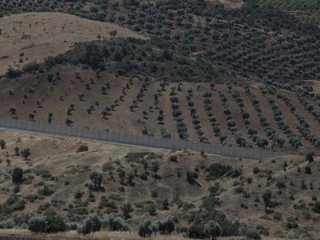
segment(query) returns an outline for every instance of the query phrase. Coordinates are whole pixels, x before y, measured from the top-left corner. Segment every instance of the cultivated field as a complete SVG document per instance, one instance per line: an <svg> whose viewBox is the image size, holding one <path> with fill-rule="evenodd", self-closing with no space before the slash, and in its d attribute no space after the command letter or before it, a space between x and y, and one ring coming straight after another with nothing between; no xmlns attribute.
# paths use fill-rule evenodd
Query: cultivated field
<svg viewBox="0 0 320 240"><path fill-rule="evenodd" d="M0 98L3 106L0 111L1 116L8 116L35 121L89 128L97 128L136 134L139 133L167 138L173 137L187 140L246 147L280 148L285 151L293 152L293 149L303 152L308 151L318 152L320 143L318 134L320 105L315 92L313 97L304 95L303 88L287 90L273 85L253 84L233 84L193 83L189 82L171 83L160 81L155 81L150 78L140 77L134 78L118 77L112 73L100 72L67 66L60 66L51 70L50 74L30 74L18 79L8 79L1 82Z"/></svg>
<svg viewBox="0 0 320 240"><path fill-rule="evenodd" d="M144 37L127 29L111 23L104 23L82 18L67 14L59 13L26 13L24 14L18 14L0 18L0 75L4 74L10 66L15 68L19 68L26 64L34 61L41 62L44 58L57 55L65 52L76 43L100 39L108 39L112 37L129 37L146 39Z"/></svg>

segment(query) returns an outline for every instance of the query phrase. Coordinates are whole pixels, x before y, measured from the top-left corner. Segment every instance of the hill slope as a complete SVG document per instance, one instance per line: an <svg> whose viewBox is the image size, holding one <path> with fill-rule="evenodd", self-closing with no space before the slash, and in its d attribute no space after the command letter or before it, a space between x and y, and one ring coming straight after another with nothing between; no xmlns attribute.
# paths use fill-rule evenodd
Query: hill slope
<svg viewBox="0 0 320 240"><path fill-rule="evenodd" d="M211 155L202 155L190 152L173 152L144 148L139 149L126 146L116 146L70 139L65 139L5 130L1 130L1 137L7 141L6 149L0 151L1 165L1 207L2 215L0 225L6 224L7 218L14 218L15 224L21 225L31 215L48 214L52 209L68 222L81 223L84 216L93 212L104 218L108 216L118 216L125 218L131 229L136 230L138 225L148 219L154 222L160 219L165 219L169 216L176 216L179 220L179 226L190 227L201 223L198 218L215 218L224 228L224 235L249 234L247 229L272 236L283 236L292 229L302 236L318 236L318 215L319 179L315 176L320 166L318 157L313 163L307 163L301 157L289 156L260 162L227 158ZM21 167L24 171L22 184L18 188L11 181L11 174L14 167ZM93 190L91 176L93 172L101 173L103 179L101 188ZM267 205L268 211L265 213L262 195L267 189L271 190L273 204ZM15 155L16 147L22 150L29 147L31 154L27 160ZM122 207L128 202L133 209L127 216ZM238 223L233 219L238 219L242 230L237 234ZM187 232L191 236L196 237L197 232ZM87 145L88 151L78 151ZM156 161L159 165L159 170L153 167ZM299 225L289 225L294 222Z"/></svg>
<svg viewBox="0 0 320 240"><path fill-rule="evenodd" d="M257 80L270 79L278 81L307 80L320 78L319 59L320 43L319 28L311 24L306 24L289 14L266 7L258 1L252 0L247 1L241 8L232 9L226 8L221 4L208 5L206 0L192 1L194 0L178 1L83 1L78 0L73 3L69 1L57 2L44 1L38 2L28 1L7 1L1 3L5 14L20 12L38 11L42 9L49 11L62 11L97 20L124 26L138 33L143 32L156 39L161 49L175 50L181 55L191 58L196 58L205 65L219 66L221 74L216 75L219 80L224 80L224 75L228 74L230 79L234 80L245 79L253 79Z"/></svg>
<svg viewBox="0 0 320 240"><path fill-rule="evenodd" d="M318 133L320 119L319 94L313 92L311 86L305 85L296 89L287 85L243 83L239 84L228 82L224 84L210 82L195 83L189 82L171 83L167 81L157 81L152 78L138 75L134 77L122 76L107 71L95 71L67 65L57 65L51 69L49 73L26 74L22 78L1 80L0 85L0 99L4 107L0 108L0 116L11 117L78 127L107 129L129 133L152 135L165 138L177 137L186 140L246 147L282 148L281 150L290 152L294 149L303 154L307 151L319 152L320 140ZM109 71L113 65L108 65Z"/></svg>
<svg viewBox="0 0 320 240"><path fill-rule="evenodd" d="M10 66L15 68L20 67L26 64L34 61L41 62L44 58L57 55L65 52L76 43L100 39L108 39L115 35L118 37L126 37L147 39L139 34L111 23L104 23L82 18L67 14L59 13L25 13L8 16L0 19L0 27L1 31L0 38L0 56L1 62L0 71L0 75L4 74Z"/></svg>

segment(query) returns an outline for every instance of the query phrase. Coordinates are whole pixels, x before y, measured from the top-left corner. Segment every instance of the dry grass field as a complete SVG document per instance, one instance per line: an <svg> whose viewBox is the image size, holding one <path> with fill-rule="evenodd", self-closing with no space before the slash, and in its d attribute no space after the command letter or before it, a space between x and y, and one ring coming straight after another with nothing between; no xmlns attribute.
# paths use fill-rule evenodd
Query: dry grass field
<svg viewBox="0 0 320 240"><path fill-rule="evenodd" d="M10 66L15 68L20 67L30 62L34 61L41 62L44 58L57 55L65 52L71 48L75 43L101 39L108 39L112 36L112 32L117 31L115 37L128 37L145 39L145 37L112 23L104 23L83 18L67 14L59 13L22 13L0 18L0 75L4 74Z"/></svg>
<svg viewBox="0 0 320 240"><path fill-rule="evenodd" d="M90 236L85 236L79 235L76 231L72 231L64 233L48 235L47 236L41 235L33 234L29 231L25 230L13 229L7 230L0 230L0 239L3 240L58 240L56 239L63 240L138 240L145 239L140 237L136 233L122 232L101 232L95 233ZM148 239L152 240L186 240L188 239L181 236L154 236Z"/></svg>

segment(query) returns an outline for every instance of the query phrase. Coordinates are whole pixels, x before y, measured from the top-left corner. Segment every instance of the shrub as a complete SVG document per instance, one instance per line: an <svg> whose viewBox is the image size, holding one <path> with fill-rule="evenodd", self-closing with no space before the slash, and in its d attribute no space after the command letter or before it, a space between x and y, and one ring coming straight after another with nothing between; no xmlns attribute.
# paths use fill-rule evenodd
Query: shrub
<svg viewBox="0 0 320 240"><path fill-rule="evenodd" d="M257 230L247 226L243 226L243 228L242 226L239 233L244 236L249 239L253 239L260 240L261 238L261 237L258 231Z"/></svg>
<svg viewBox="0 0 320 240"><path fill-rule="evenodd" d="M292 229L297 228L299 227L297 222L296 222L295 218L291 217L288 217L287 220L286 226L288 229Z"/></svg>
<svg viewBox="0 0 320 240"><path fill-rule="evenodd" d="M157 209L155 204L153 203L151 204L146 207L147 212L148 211L151 216L153 216L157 215Z"/></svg>
<svg viewBox="0 0 320 240"><path fill-rule="evenodd" d="M275 212L273 215L273 219L279 221L283 220L282 219L282 214L279 212Z"/></svg>
<svg viewBox="0 0 320 240"><path fill-rule="evenodd" d="M0 229L11 229L15 227L16 225L15 221L12 220L12 219L8 219L6 220L2 220L0 223Z"/></svg>
<svg viewBox="0 0 320 240"><path fill-rule="evenodd" d="M22 69L24 72L28 72L30 73L36 71L40 69L40 65L38 63L34 62L32 62L25 64L22 68Z"/></svg>
<svg viewBox="0 0 320 240"><path fill-rule="evenodd" d="M17 195L11 195L5 202L2 206L1 209L3 213L11 213L16 211L20 211L24 209L26 204L26 201L22 199Z"/></svg>
<svg viewBox="0 0 320 240"><path fill-rule="evenodd" d="M169 203L168 199L164 199L162 203L162 209L164 210L168 210L169 208Z"/></svg>
<svg viewBox="0 0 320 240"><path fill-rule="evenodd" d="M178 159L176 155L172 155L172 157L171 155L169 159L171 160L169 161L176 162L178 161Z"/></svg>
<svg viewBox="0 0 320 240"><path fill-rule="evenodd" d="M158 230L160 234L163 234L168 235L175 231L175 227L176 219L173 217L169 217L168 219L160 221L159 220L157 224L158 226Z"/></svg>
<svg viewBox="0 0 320 240"><path fill-rule="evenodd" d="M313 208L311 209L316 213L320 213L320 201L316 201L314 204Z"/></svg>
<svg viewBox="0 0 320 240"><path fill-rule="evenodd" d="M6 147L6 143L2 138L0 141L0 145L1 149L5 149Z"/></svg>
<svg viewBox="0 0 320 240"><path fill-rule="evenodd" d="M271 202L272 196L272 192L270 190L266 190L263 194L262 196L264 201L265 209L266 212L267 210L267 208L272 206L272 200Z"/></svg>
<svg viewBox="0 0 320 240"><path fill-rule="evenodd" d="M81 228L78 231L79 233L84 234L89 234L93 232L97 232L101 230L102 224L100 218L97 216L89 216L85 221Z"/></svg>
<svg viewBox="0 0 320 240"><path fill-rule="evenodd" d="M188 171L187 170L186 176L187 180L190 184L194 184L195 183L197 178L198 178L198 174L196 172Z"/></svg>
<svg viewBox="0 0 320 240"><path fill-rule="evenodd" d="M129 231L129 227L122 218L118 217L114 218L110 217L108 222L109 228L112 231Z"/></svg>
<svg viewBox="0 0 320 240"><path fill-rule="evenodd" d="M216 237L221 235L222 233L222 229L219 223L216 222L212 220L210 221L206 224L204 226L204 231L206 235L207 236L211 238L212 240L216 239Z"/></svg>
<svg viewBox="0 0 320 240"><path fill-rule="evenodd" d="M47 224L46 217L40 216L35 216L31 218L28 223L28 229L32 232L38 233L42 233L46 232Z"/></svg>
<svg viewBox="0 0 320 240"><path fill-rule="evenodd" d="M28 158L31 154L31 152L29 148L25 148L27 149L23 149L20 153L20 155L21 155L23 159L27 160Z"/></svg>
<svg viewBox="0 0 320 240"><path fill-rule="evenodd" d="M43 188L39 188L38 190L38 194L44 196L49 196L53 194L54 190L50 189L47 185L44 185Z"/></svg>
<svg viewBox="0 0 320 240"><path fill-rule="evenodd" d="M16 78L20 77L22 73L21 70L17 69L14 69L10 67L5 75L7 76L5 77L12 78Z"/></svg>
<svg viewBox="0 0 320 240"><path fill-rule="evenodd" d="M112 165L112 162L108 162L104 164L103 163L102 170L104 172L112 172L114 168Z"/></svg>
<svg viewBox="0 0 320 240"><path fill-rule="evenodd" d="M238 221L229 221L225 215L221 212L214 209L210 210L212 211L200 211L194 214L191 226L188 230L187 235L190 238L201 238L201 239L206 237L206 233L204 231L204 227L208 222L212 220L219 224L223 231L221 235L224 236L235 236L238 234L240 225L239 225Z"/></svg>
<svg viewBox="0 0 320 240"><path fill-rule="evenodd" d="M260 170L258 167L254 167L253 169L253 173L256 174L257 174L261 171Z"/></svg>
<svg viewBox="0 0 320 240"><path fill-rule="evenodd" d="M130 203L128 203L124 204L121 208L121 209L123 213L123 217L124 215L125 219L127 219L131 217L130 214L130 213L134 211L134 210Z"/></svg>
<svg viewBox="0 0 320 240"><path fill-rule="evenodd" d="M230 177L236 177L241 175L241 171L237 169L233 169L231 166L225 165L219 163L215 163L206 168L206 172L208 173L207 178L211 180L215 180L223 176Z"/></svg>
<svg viewBox="0 0 320 240"><path fill-rule="evenodd" d="M155 177L160 168L159 163L158 161L155 161L151 162L151 169L154 173L154 175Z"/></svg>
<svg viewBox="0 0 320 240"><path fill-rule="evenodd" d="M315 161L314 160L314 153L312 152L307 152L305 156L305 160L311 162Z"/></svg>
<svg viewBox="0 0 320 240"><path fill-rule="evenodd" d="M78 190L78 191L75 192L74 197L76 199L81 199L84 194L84 193Z"/></svg>
<svg viewBox="0 0 320 240"><path fill-rule="evenodd" d="M54 214L50 214L47 218L46 234L47 233L51 233L62 232L66 231L67 227L65 223L61 217L57 216Z"/></svg>
<svg viewBox="0 0 320 240"><path fill-rule="evenodd" d="M83 145L79 146L79 147L77 151L78 152L85 152L89 150L88 146L84 145Z"/></svg>
<svg viewBox="0 0 320 240"><path fill-rule="evenodd" d="M149 221L148 221L144 222L145 223L139 225L139 229L138 232L139 236L144 237L149 237L151 236L153 232L151 222Z"/></svg>
<svg viewBox="0 0 320 240"><path fill-rule="evenodd" d="M93 185L93 190L97 190L96 191L100 190L103 179L103 178L102 174L96 173L98 172L93 172L90 176L90 180L92 181Z"/></svg>
<svg viewBox="0 0 320 240"><path fill-rule="evenodd" d="M15 167L12 172L12 182L16 184L19 184L23 182L23 170L21 168L17 167Z"/></svg>
<svg viewBox="0 0 320 240"><path fill-rule="evenodd" d="M311 166L307 165L306 167L305 165L305 173L308 174L312 174Z"/></svg>

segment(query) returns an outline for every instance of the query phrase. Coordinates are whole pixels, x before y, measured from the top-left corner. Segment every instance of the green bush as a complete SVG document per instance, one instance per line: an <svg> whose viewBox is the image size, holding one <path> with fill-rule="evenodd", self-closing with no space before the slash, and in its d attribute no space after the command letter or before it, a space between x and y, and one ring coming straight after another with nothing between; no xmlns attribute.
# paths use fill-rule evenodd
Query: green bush
<svg viewBox="0 0 320 240"><path fill-rule="evenodd" d="M54 192L55 191L51 189L46 185L42 186L44 187L38 189L38 194L44 196L49 196L53 194Z"/></svg>
<svg viewBox="0 0 320 240"><path fill-rule="evenodd" d="M23 181L23 170L21 168L17 167L15 167L12 172L12 182L16 184L21 184Z"/></svg>
<svg viewBox="0 0 320 240"><path fill-rule="evenodd" d="M97 232L101 230L102 224L100 218L97 216L89 216L85 221L83 225L78 230L79 233L84 234L89 234L95 232Z"/></svg>
<svg viewBox="0 0 320 240"><path fill-rule="evenodd" d="M142 237L150 237L152 235L153 231L152 226L150 221L148 221L144 222L145 223L139 225L138 235Z"/></svg>
<svg viewBox="0 0 320 240"><path fill-rule="evenodd" d="M0 147L1 149L5 149L6 148L6 144L5 140L1 139L0 142Z"/></svg>
<svg viewBox="0 0 320 240"><path fill-rule="evenodd" d="M54 214L50 214L47 218L46 234L47 233L51 233L62 232L66 231L67 227L65 223L61 217L57 216Z"/></svg>
<svg viewBox="0 0 320 240"><path fill-rule="evenodd" d="M194 184L195 183L197 178L198 178L198 174L197 172L187 171L186 174L187 181L191 184Z"/></svg>
<svg viewBox="0 0 320 240"><path fill-rule="evenodd" d="M238 222L233 222L228 220L226 216L221 212L214 209L210 210L205 210L194 213L193 219L191 225L188 230L187 235L190 238L198 238L202 239L206 237L207 235L204 231L204 225L211 221L211 220L216 222L220 225L223 230L221 236L237 236L239 232L239 228L240 226Z"/></svg>
<svg viewBox="0 0 320 240"><path fill-rule="evenodd" d="M316 201L313 206L312 210L316 213L320 214L320 201Z"/></svg>
<svg viewBox="0 0 320 240"><path fill-rule="evenodd" d="M40 69L40 65L38 63L34 62L32 62L25 64L22 68L22 70L25 72L33 73L31 72L38 71Z"/></svg>
<svg viewBox="0 0 320 240"><path fill-rule="evenodd" d="M31 218L28 223L28 228L31 232L40 233L44 233L46 232L47 224L46 217L42 216L35 216Z"/></svg>
<svg viewBox="0 0 320 240"><path fill-rule="evenodd" d="M212 220L209 221L209 222L204 225L204 231L207 237L209 237L213 240L217 238L216 237L220 236L222 233L222 229L219 223L216 222Z"/></svg>
<svg viewBox="0 0 320 240"><path fill-rule="evenodd" d="M103 178L102 174L96 173L98 172L94 172L90 175L90 179L92 182L93 183L92 190L99 191L101 189L101 185L103 180Z"/></svg>
<svg viewBox="0 0 320 240"><path fill-rule="evenodd" d="M282 214L279 212L274 212L273 215L273 219L279 221L283 220L282 219Z"/></svg>
<svg viewBox="0 0 320 240"><path fill-rule="evenodd" d="M220 178L221 177L225 176L226 177L237 177L241 175L241 170L235 169L234 170L231 166L225 165L219 163L215 163L213 164L212 164L206 168L207 175L207 179L211 180L215 180Z"/></svg>
<svg viewBox="0 0 320 240"><path fill-rule="evenodd" d="M121 208L121 209L123 213L124 218L126 219L131 218L130 213L134 211L134 210L130 203L128 203L124 204Z"/></svg>
<svg viewBox="0 0 320 240"><path fill-rule="evenodd" d="M27 160L28 158L31 154L31 152L29 148L28 148L21 150L20 155L21 155L23 159Z"/></svg>
<svg viewBox="0 0 320 240"><path fill-rule="evenodd" d="M305 160L311 162L315 161L314 160L314 153L312 152L307 152L305 156Z"/></svg>
<svg viewBox="0 0 320 240"><path fill-rule="evenodd" d="M10 67L7 71L5 75L6 77L11 78L17 78L21 76L22 72L22 71L18 69L14 69Z"/></svg>
<svg viewBox="0 0 320 240"><path fill-rule="evenodd" d="M118 217L112 218L114 217L110 217L108 223L109 229L112 231L129 231L129 227L122 218Z"/></svg>
<svg viewBox="0 0 320 240"><path fill-rule="evenodd" d="M83 145L79 146L79 147L77 151L78 152L85 152L89 150L88 146L84 145Z"/></svg>
<svg viewBox="0 0 320 240"><path fill-rule="evenodd" d="M294 229L299 227L298 223L297 223L295 218L291 217L288 217L287 220L286 227L289 229Z"/></svg>
<svg viewBox="0 0 320 240"><path fill-rule="evenodd" d="M168 235L175 231L176 223L177 219L173 217L169 217L168 219L160 221L157 222L158 230L160 234Z"/></svg>
<svg viewBox="0 0 320 240"><path fill-rule="evenodd" d="M4 213L8 213L8 214L16 211L20 211L24 209L26 204L26 201L19 196L17 195L11 195L5 202L1 207L1 211Z"/></svg>

